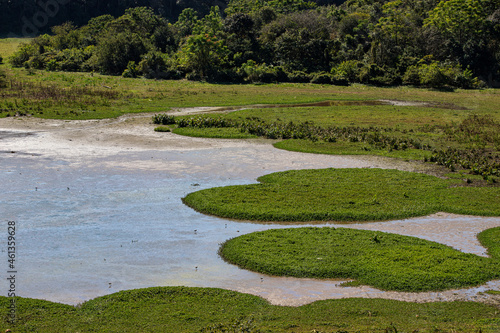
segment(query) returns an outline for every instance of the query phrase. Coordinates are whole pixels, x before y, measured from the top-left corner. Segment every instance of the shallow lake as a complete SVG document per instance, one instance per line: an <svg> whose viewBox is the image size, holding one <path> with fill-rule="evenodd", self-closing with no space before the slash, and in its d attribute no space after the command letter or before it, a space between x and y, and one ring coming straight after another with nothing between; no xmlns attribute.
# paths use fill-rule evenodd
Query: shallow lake
<svg viewBox="0 0 500 333"><path fill-rule="evenodd" d="M0 148L0 212L7 238L7 220L16 222L16 291L19 296L37 298L71 304L77 304L93 298L122 290L155 286L190 286L226 288L262 296L277 304L295 305L327 298L354 297L382 297L413 300L430 300L451 298L474 299L479 291L499 288L500 282L494 281L485 286L459 292L429 293L418 295L399 293L385 293L368 287L344 288L337 286L341 281L319 281L304 279L270 277L240 269L223 261L217 254L219 243L248 232L291 226L263 224L227 220L200 214L184 205L180 199L190 192L215 186L254 183L258 176L275 171L306 168L394 166L377 159L311 155L281 151L267 144L237 144L208 149L175 149L122 151L103 155L81 156L75 161L37 151L36 145L17 144L18 137L11 136L4 140L6 149ZM419 236L428 239L441 241L464 251L482 254L484 250L475 239L475 234L481 230L500 225L500 219L441 215L400 221L344 225L350 227L382 230ZM2 294L7 295L8 284L2 279ZM5 259L0 269L6 274L8 267ZM1 252L7 252L5 242Z"/></svg>

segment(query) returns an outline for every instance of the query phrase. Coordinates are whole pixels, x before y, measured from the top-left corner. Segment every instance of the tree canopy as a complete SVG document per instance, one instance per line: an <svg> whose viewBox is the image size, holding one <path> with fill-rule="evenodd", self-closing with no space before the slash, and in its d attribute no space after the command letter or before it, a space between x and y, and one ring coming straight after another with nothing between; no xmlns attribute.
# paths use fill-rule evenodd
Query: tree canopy
<svg viewBox="0 0 500 333"><path fill-rule="evenodd" d="M41 34L30 43L22 46L10 60L13 65L52 70L95 71L108 74L165 78L183 78L236 82L252 81L267 82L280 81L346 84L358 82L379 85L409 84L418 86L470 88L497 84L500 80L500 0L349 0L345 2L292 0L234 0L207 9L194 0L184 2L192 5L181 10L178 0L172 7L177 9L176 15L163 15L160 9L168 7L169 3L144 1L150 6L126 8L121 15L106 14L90 18L86 23L64 23L52 27L51 34Z"/></svg>

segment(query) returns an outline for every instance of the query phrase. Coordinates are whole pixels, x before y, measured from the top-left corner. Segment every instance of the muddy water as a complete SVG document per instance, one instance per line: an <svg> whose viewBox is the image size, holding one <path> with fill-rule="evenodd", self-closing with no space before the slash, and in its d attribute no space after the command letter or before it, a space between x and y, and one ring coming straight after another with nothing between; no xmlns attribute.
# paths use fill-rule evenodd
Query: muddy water
<svg viewBox="0 0 500 333"><path fill-rule="evenodd" d="M298 305L321 299L351 297L378 297L418 301L462 299L467 300L484 299L489 296L479 294L488 289L500 290L500 281L494 281L484 286L466 290L419 294L384 292L368 287L350 288L339 287L340 281L321 281L306 279L270 277L240 269L224 262L216 255L219 243L242 234L272 228L281 228L290 226L252 223L226 220L200 214L182 204L181 199L188 193L199 189L236 184L254 183L258 176L280 170L332 167L381 167L413 170L412 164L389 162L383 159L310 155L277 150L264 142L205 140L178 137L172 134L162 138L167 144L152 150L132 146L127 149L117 141L97 142L98 133L91 133L85 144L72 128L72 140L67 139L67 129L61 129L66 135L55 135L51 132L32 132L27 137L19 131L0 139L0 210L3 221L17 221L17 292L22 296L73 304L121 290L154 286L196 286L225 288L262 296L275 304ZM478 231L500 225L500 219L437 214L429 217L398 221L343 225L347 227L379 230L417 236L447 244L463 251L484 255L484 250L474 238ZM0 287L6 294L7 284L3 278Z"/></svg>

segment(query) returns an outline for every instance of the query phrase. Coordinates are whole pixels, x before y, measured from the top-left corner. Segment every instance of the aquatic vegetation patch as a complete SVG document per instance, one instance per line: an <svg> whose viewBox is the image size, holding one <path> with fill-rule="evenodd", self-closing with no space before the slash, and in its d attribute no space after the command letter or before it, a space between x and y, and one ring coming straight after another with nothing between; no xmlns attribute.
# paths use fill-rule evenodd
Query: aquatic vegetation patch
<svg viewBox="0 0 500 333"><path fill-rule="evenodd" d="M468 187L462 179L445 179L423 174L394 170L372 169L318 169L316 170L299 170L274 173L258 178L259 184L231 186L207 189L188 194L183 200L185 204L203 213L234 219L268 221L292 221L296 222L315 221L365 221L399 219L426 215L442 211L451 213L490 216L500 216L500 187Z"/></svg>
<svg viewBox="0 0 500 333"><path fill-rule="evenodd" d="M495 332L500 326L500 315L495 307L473 302L436 302L423 304L381 299L345 299L320 301L298 307L275 306L256 296L221 289L176 287L155 287L120 292L90 300L76 307L46 301L23 298L16 298L17 314L15 325L8 322L7 313L11 299L0 296L0 328L3 332L8 329L17 332L175 332L336 332L342 331L349 332L416 332L453 332Z"/></svg>
<svg viewBox="0 0 500 333"><path fill-rule="evenodd" d="M445 245L413 237L373 231L326 227L320 228L305 228L275 229L243 235L225 242L220 249L221 256L226 260L243 268L271 275L316 278L339 278L354 279L361 283L385 290L390 290L414 292L452 289L479 285L487 281L500 278L500 263L497 258L487 258L461 252Z"/></svg>
<svg viewBox="0 0 500 333"><path fill-rule="evenodd" d="M171 132L171 129L169 127L165 126L157 126L159 127L155 127L154 130L156 132Z"/></svg>

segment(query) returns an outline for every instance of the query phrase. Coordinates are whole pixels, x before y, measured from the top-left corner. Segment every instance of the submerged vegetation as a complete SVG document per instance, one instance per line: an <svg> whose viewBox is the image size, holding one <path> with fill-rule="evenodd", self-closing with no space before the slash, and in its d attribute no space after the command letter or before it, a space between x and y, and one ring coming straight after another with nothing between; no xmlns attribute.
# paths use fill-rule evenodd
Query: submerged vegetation
<svg viewBox="0 0 500 333"><path fill-rule="evenodd" d="M483 304L471 302L438 302L422 304L380 299L347 299L320 301L298 307L288 307L271 305L259 297L227 290L206 288L166 287L152 288L124 291L90 300L76 307L46 301L21 298L16 298L17 320L15 326L7 322L7 315L10 299L6 297L0 297L0 329L15 332L147 332L293 332L444 332L497 332L500 327L500 316L497 308Z"/></svg>
<svg viewBox="0 0 500 333"><path fill-rule="evenodd" d="M221 246L220 253L224 259L243 268L271 275L316 278L334 278L355 279L359 283L372 286L380 289L413 292L454 289L479 285L491 280L500 278L500 257L486 258L464 253L441 244L412 237L373 231L326 227L322 228L303 228L277 229L251 233L227 241ZM494 236L499 233L500 227L484 233L481 238L485 246L491 245L489 252L493 255L498 254L499 245Z"/></svg>

